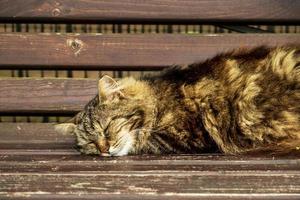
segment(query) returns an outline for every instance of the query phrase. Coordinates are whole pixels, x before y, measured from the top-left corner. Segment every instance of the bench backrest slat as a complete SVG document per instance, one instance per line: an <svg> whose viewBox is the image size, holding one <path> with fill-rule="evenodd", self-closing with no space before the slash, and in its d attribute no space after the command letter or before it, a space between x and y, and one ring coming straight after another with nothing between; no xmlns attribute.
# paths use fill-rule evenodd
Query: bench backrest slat
<svg viewBox="0 0 300 200"><path fill-rule="evenodd" d="M48 69L55 70L59 69L102 70L110 69L115 70L158 70L174 64L186 64L207 59L218 53L230 50L239 47L251 47L261 45L279 45L299 43L300 39L299 34L196 34L135 34L131 35L121 34L93 34L89 33L79 34L28 33L0 33L0 69ZM300 22L300 1L288 0L193 0L186 1L178 0L151 0L147 1L125 0L55 0L0 0L0 22L11 23L27 22L32 23L84 23L88 22L97 23L139 23L143 24L168 23L184 24L195 23L233 24L237 25L267 23L296 24ZM0 114L65 114L77 112L97 93L96 80L89 80L75 79L71 80L61 79L15 79L1 78L0 83Z"/></svg>
<svg viewBox="0 0 300 200"><path fill-rule="evenodd" d="M0 21L12 21L49 22L85 22L89 21L98 22L102 21L109 22L134 22L145 23L149 22L153 23L164 22L189 22L247 22L285 22L293 23L300 21L300 1L296 0L209 0L191 0L187 1L177 0L150 0L146 1L124 0L104 0L100 1L94 0L36 0L0 0Z"/></svg>
<svg viewBox="0 0 300 200"><path fill-rule="evenodd" d="M260 45L279 45L299 42L299 34L240 34L206 35L160 34L142 35L94 35L90 34L74 35L40 34L12 33L14 34L0 34L0 68L5 69L21 68L26 69L32 68L41 69L123 69L135 69L139 70L150 69L158 69L175 64L186 64L206 59L213 56L217 53L233 49L239 47L248 47Z"/></svg>
<svg viewBox="0 0 300 200"><path fill-rule="evenodd" d="M2 78L0 81L0 114L5 114L70 114L83 109L84 105L96 95L97 91L97 81L89 79L56 79L38 78L40 79L32 78L23 79L5 78L7 79Z"/></svg>

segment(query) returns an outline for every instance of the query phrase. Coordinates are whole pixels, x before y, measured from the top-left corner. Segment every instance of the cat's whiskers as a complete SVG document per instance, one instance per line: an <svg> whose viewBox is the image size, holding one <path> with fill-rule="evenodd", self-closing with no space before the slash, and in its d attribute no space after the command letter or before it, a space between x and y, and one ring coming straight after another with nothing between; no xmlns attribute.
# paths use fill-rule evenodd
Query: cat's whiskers
<svg viewBox="0 0 300 200"><path fill-rule="evenodd" d="M118 134L120 135L116 143L109 148L109 152L111 156L118 156L127 155L133 147L135 140L135 138L134 140L136 134L139 134L139 132L146 132L153 133L158 132L158 130L142 128L137 128L139 129L135 129L128 132L126 132L124 131Z"/></svg>
<svg viewBox="0 0 300 200"><path fill-rule="evenodd" d="M115 156L120 156L127 155L133 147L134 141L133 137L130 133L132 132L123 131L119 133L120 136L115 144L110 147L109 150L110 155Z"/></svg>

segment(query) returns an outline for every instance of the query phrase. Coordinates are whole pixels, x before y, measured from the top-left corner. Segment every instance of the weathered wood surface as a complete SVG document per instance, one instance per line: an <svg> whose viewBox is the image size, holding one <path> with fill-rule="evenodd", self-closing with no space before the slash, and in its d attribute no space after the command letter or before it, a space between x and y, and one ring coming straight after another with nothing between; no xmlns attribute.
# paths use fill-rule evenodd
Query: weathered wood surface
<svg viewBox="0 0 300 200"><path fill-rule="evenodd" d="M78 155L64 155L63 150L61 155L52 155L51 152L37 153L33 151L25 156L20 150L20 156L15 150L15 155L11 155L9 151L0 150L0 199L16 199L20 198L37 199L92 199L100 195L105 199L114 199L118 197L124 199L225 199L296 199L300 197L300 159L245 158L221 156L194 155L168 156L131 156L116 158L106 158Z"/></svg>
<svg viewBox="0 0 300 200"><path fill-rule="evenodd" d="M90 21L97 22L101 21L112 22L137 22L141 23L154 22L212 22L293 22L295 23L300 21L300 2L296 0L212 0L208 1L204 0L191 0L187 1L175 0L149 0L145 1L125 0L104 0L100 1L94 0L36 0L0 0L0 21L30 21L39 22L44 21L59 22Z"/></svg>
<svg viewBox="0 0 300 200"><path fill-rule="evenodd" d="M0 199L93 199L97 198L108 199L220 199L300 199L300 158L294 157L271 157L267 156L255 157L249 157L216 155L166 155L160 156L148 155L116 157L81 156L74 148L74 137L70 135L61 135L54 132L53 124L29 123L0 123ZM36 148L36 143L42 143L46 146ZM63 147L54 143L64 143Z"/></svg>
<svg viewBox="0 0 300 200"><path fill-rule="evenodd" d="M62 135L54 131L54 124L42 123L0 123L0 139L1 137L0 145L0 149L43 149L68 149L68 150L75 146L75 138L71 135Z"/></svg>
<svg viewBox="0 0 300 200"><path fill-rule="evenodd" d="M213 56L218 53L235 48L246 47L251 47L261 45L281 45L289 43L299 43L300 39L300 34L222 34L218 35L214 34L203 35L181 34L171 34L132 35L116 34L111 35L91 34L55 34L7 33L0 33L0 68L5 69L22 68L27 69L31 68L42 69L122 69L131 70L136 69L140 70L151 69L160 69L175 64L186 64L206 59ZM23 48L26 47L26 52Z"/></svg>
<svg viewBox="0 0 300 200"><path fill-rule="evenodd" d="M287 197L294 195L300 197L299 191L300 177L299 172L290 172L266 171L259 172L259 171L250 172L228 171L215 172L207 171L183 171L171 170L168 172L161 172L157 171L153 172L132 173L124 172L95 171L91 174L81 173L75 172L74 174L56 173L2 173L0 181L1 186L0 193L4 191L5 195L10 196L18 194L26 193L33 196L36 194L73 194L81 195L83 199L85 194L106 194L139 195L137 194L156 196L157 200L161 196L172 196L176 197L187 196L204 196L208 197L212 194L220 193L228 197L240 194L260 194L267 196L276 194Z"/></svg>
<svg viewBox="0 0 300 200"><path fill-rule="evenodd" d="M0 196L7 197L11 196L46 197L60 195L65 198L71 195L83 198L90 195L106 195L110 194L134 195L141 195L140 198L148 195L152 198L171 197L180 198L189 197L199 198L208 197L238 197L243 198L248 197L275 197L279 199L292 197L299 198L300 186L299 159L270 159L260 158L252 159L221 156L190 155L180 156L130 156L119 158L104 158L79 155L75 156L62 155L50 156L48 152L36 158L33 151L31 157L24 155L18 157L4 154L0 150L0 164L1 168L0 181ZM24 161L25 157L29 161ZM289 164L290 168L286 168Z"/></svg>
<svg viewBox="0 0 300 200"><path fill-rule="evenodd" d="M87 103L97 94L97 80L91 79L58 79L26 78L22 79L6 78L0 78L0 113L15 113L21 114L26 113L30 114L45 113L73 113L82 109L86 103Z"/></svg>

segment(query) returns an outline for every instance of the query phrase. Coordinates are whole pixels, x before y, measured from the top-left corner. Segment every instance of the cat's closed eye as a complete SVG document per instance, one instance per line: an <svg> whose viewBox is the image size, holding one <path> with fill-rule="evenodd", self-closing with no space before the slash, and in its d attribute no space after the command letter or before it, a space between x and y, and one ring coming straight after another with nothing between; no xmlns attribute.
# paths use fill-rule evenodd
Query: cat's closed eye
<svg viewBox="0 0 300 200"><path fill-rule="evenodd" d="M77 146L80 152L87 154L100 154L100 152L96 145L97 144L95 144L92 142L82 145L79 145Z"/></svg>

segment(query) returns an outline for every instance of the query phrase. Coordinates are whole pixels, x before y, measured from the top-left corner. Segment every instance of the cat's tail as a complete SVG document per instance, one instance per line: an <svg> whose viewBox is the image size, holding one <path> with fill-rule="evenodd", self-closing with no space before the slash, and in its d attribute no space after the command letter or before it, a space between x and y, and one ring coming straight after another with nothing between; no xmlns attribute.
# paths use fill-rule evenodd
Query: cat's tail
<svg viewBox="0 0 300 200"><path fill-rule="evenodd" d="M246 155L255 156L263 155L278 156L295 156L300 157L300 139L294 139L292 140L288 140L278 143L275 144L275 143L270 144L260 147L249 150L244 151L242 154Z"/></svg>

